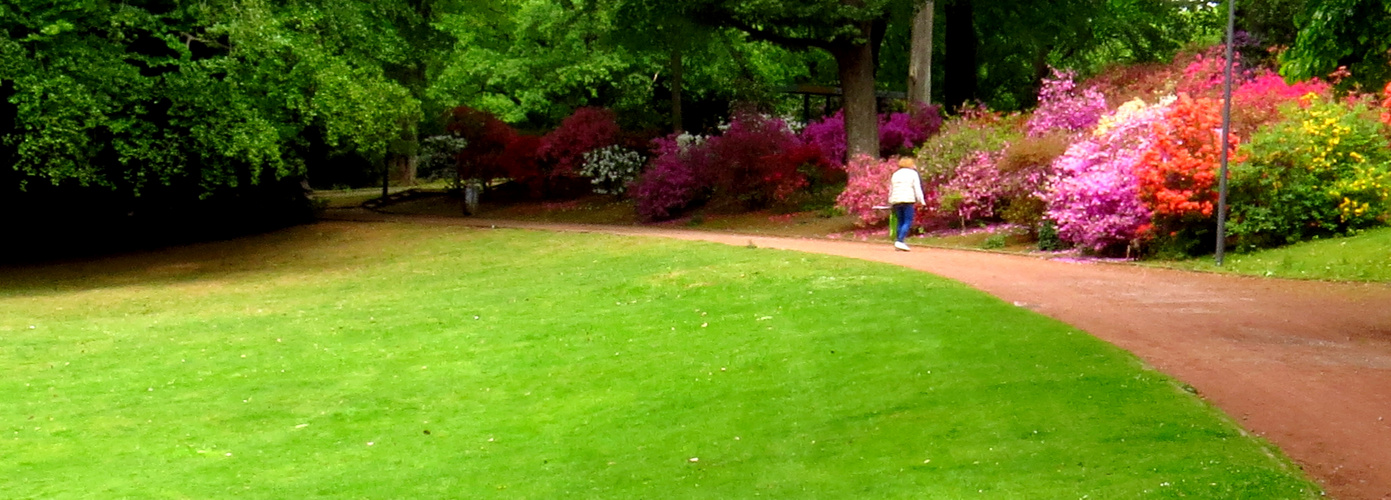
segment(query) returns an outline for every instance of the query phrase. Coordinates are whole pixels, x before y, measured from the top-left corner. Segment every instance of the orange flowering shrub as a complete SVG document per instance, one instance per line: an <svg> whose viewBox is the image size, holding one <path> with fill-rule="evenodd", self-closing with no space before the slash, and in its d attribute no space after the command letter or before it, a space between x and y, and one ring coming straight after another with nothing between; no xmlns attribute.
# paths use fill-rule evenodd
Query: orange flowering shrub
<svg viewBox="0 0 1391 500"><path fill-rule="evenodd" d="M1145 229L1162 230L1172 235L1185 224L1205 221L1214 215L1217 198L1216 184L1220 155L1221 104L1219 100L1203 98L1192 98L1186 94L1180 94L1177 101L1172 104L1162 119L1153 124L1153 143L1143 154L1137 168L1140 197L1153 209L1155 227ZM1231 163L1238 162L1236 137L1229 134Z"/></svg>

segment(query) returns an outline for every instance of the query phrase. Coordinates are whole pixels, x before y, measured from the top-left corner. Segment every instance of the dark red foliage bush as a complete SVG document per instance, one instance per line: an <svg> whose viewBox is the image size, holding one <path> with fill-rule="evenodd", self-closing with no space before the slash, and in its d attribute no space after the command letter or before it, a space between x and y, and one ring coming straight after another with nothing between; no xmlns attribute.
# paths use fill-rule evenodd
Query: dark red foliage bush
<svg viewBox="0 0 1391 500"><path fill-rule="evenodd" d="M498 177L514 177L521 173L522 165L534 165L534 155L528 151L515 147L521 136L511 127L489 113L464 106L451 109L446 126L447 133L467 140L467 145L456 157L459 178L488 180ZM518 154L533 158L509 158Z"/></svg>
<svg viewBox="0 0 1391 500"><path fill-rule="evenodd" d="M577 177L579 169L583 166L584 161L583 154L592 150L617 144L621 137L621 132L614 112L608 109L593 107L583 107L575 110L573 114L562 121L556 129L542 137L537 152L542 160L548 163L549 170L548 175L553 178Z"/></svg>
<svg viewBox="0 0 1391 500"><path fill-rule="evenodd" d="M541 165L542 161L536 153L542 141L541 137L514 133L508 140L502 152L495 160L499 169L504 175L526 186L535 193L546 181Z"/></svg>

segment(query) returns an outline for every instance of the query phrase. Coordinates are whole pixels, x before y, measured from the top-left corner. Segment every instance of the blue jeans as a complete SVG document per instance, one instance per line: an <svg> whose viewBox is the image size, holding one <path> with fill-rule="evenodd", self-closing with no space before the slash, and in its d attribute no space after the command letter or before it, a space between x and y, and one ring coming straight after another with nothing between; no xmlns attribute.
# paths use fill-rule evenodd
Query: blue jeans
<svg viewBox="0 0 1391 500"><path fill-rule="evenodd" d="M891 205L897 222L896 235L897 242L903 242L910 230L915 213L915 205L912 203L900 203Z"/></svg>

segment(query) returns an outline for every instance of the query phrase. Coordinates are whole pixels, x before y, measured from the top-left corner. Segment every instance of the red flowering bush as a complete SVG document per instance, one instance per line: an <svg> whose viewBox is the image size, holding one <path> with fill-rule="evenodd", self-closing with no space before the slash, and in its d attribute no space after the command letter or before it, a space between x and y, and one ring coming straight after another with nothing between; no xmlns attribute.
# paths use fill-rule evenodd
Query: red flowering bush
<svg viewBox="0 0 1391 500"><path fill-rule="evenodd" d="M622 134L612 110L593 107L581 107L561 122L556 129L542 137L537 145L536 154L540 159L542 170L536 178L527 178L525 182L535 192L563 191L581 183L579 171L584 166L584 154L593 150L617 144Z"/></svg>
<svg viewBox="0 0 1391 500"><path fill-rule="evenodd" d="M1152 145L1142 154L1136 173L1141 198L1153 210L1154 228L1155 234L1175 234L1187 224L1204 223L1213 216L1217 197L1215 186L1221 146L1219 139L1221 122L1220 101L1204 98L1192 98L1182 93L1152 128ZM1229 134L1231 162L1239 162L1236 137Z"/></svg>
<svg viewBox="0 0 1391 500"><path fill-rule="evenodd" d="M547 179L543 167L543 160L535 153L542 141L541 137L517 133L513 133L508 138L501 153L494 160L497 167L508 177L531 189L533 194L541 194Z"/></svg>

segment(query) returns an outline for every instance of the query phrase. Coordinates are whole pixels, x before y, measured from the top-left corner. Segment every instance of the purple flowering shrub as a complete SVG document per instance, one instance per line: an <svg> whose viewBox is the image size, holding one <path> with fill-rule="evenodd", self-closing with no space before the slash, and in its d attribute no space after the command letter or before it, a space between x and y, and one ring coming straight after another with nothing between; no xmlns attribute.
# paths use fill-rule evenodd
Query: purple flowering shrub
<svg viewBox="0 0 1391 500"><path fill-rule="evenodd" d="M1084 132L1090 129L1107 110L1105 97L1093 87L1079 91L1074 80L1075 74L1071 71L1060 71L1053 68L1052 76L1044 79L1038 95L1039 104L1027 126L1029 136L1039 136L1054 131Z"/></svg>
<svg viewBox="0 0 1391 500"><path fill-rule="evenodd" d="M1136 171L1144 153L1153 144L1152 129L1155 123L1163 119L1167 104L1147 105L1137 100L1122 105L1120 109L1100 120L1093 135L1073 144L1053 165L1054 172L1045 194L1048 205L1046 217L1054 223L1061 240L1097 253L1132 242L1141 236L1142 229L1151 223L1152 211L1141 199Z"/></svg>
<svg viewBox="0 0 1391 500"><path fill-rule="evenodd" d="M846 157L847 148L843 112L838 111L834 114L808 123L800 135L803 142L816 146L828 163L835 165L843 165Z"/></svg>
<svg viewBox="0 0 1391 500"><path fill-rule="evenodd" d="M878 114L878 121L880 149L879 153L881 157L909 153L941 129L943 121L939 106L919 104L915 114L900 112ZM847 154L846 138L843 112L838 110L835 114L809 123L800 134L802 141L818 148L827 163L838 166L843 165Z"/></svg>
<svg viewBox="0 0 1391 500"><path fill-rule="evenodd" d="M638 214L646 220L663 220L673 217L680 211L700 201L708 194L709 185L701 176L712 159L708 149L698 142L689 141L683 146L677 135L652 140L653 159L649 162L647 171L636 181L631 189Z"/></svg>
<svg viewBox="0 0 1391 500"><path fill-rule="evenodd" d="M879 114L880 156L885 157L897 154L911 154L912 150L940 131L943 121L940 110L940 106L915 103L915 113L899 113Z"/></svg>

